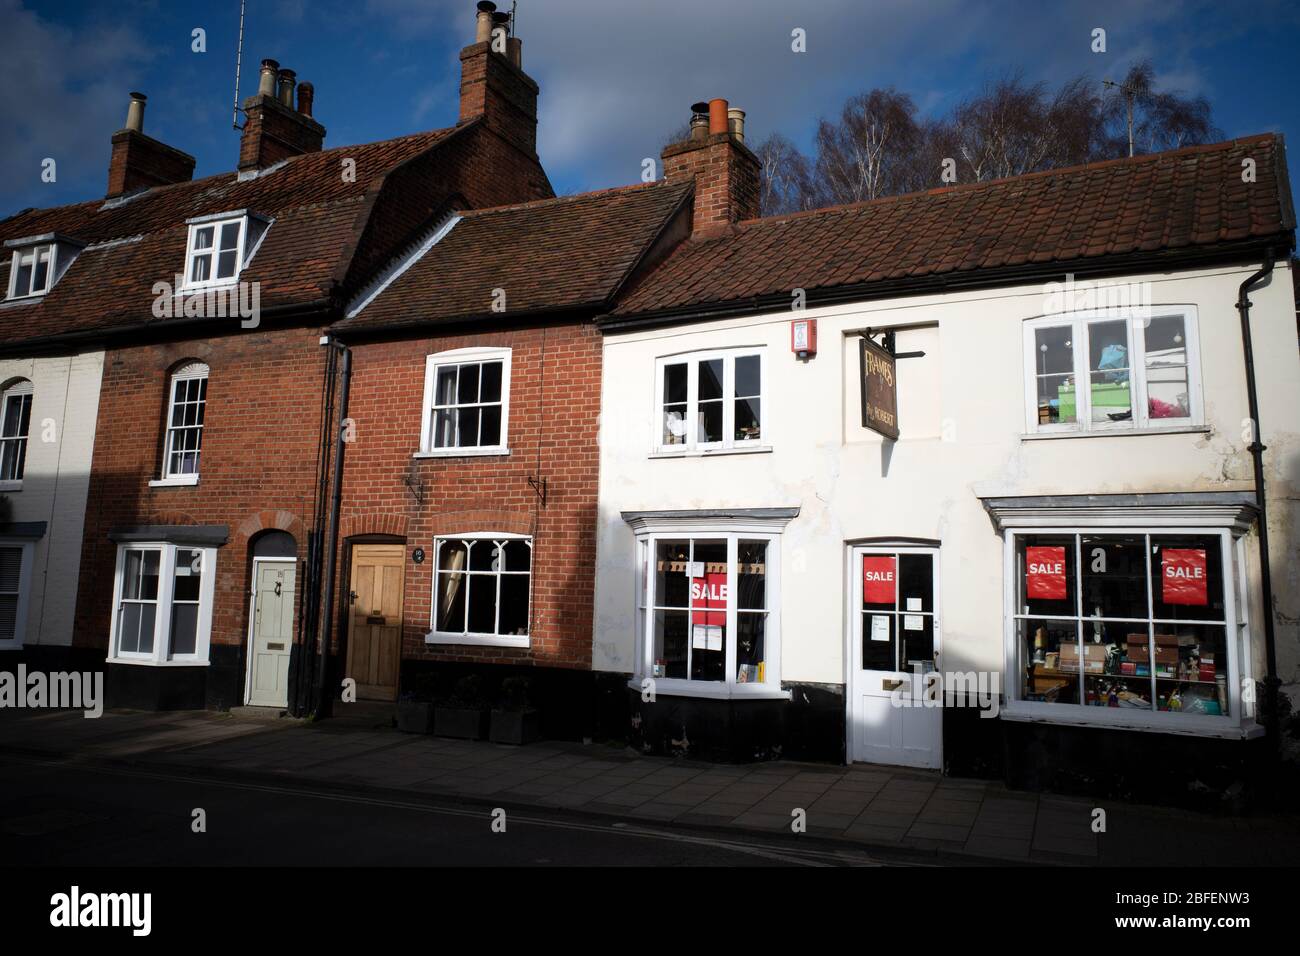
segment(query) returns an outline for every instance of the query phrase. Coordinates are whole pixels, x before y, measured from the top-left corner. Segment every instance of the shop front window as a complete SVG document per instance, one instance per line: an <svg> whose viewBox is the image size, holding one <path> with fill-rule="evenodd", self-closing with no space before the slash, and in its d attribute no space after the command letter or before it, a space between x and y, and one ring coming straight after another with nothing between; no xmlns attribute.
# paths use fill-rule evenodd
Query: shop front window
<svg viewBox="0 0 1300 956"><path fill-rule="evenodd" d="M1226 621L1229 575L1225 575L1226 537L1220 533L1185 534L1082 532L1058 534L1016 534L1013 547L1016 602L1013 617L1020 699L1028 702L1210 717L1230 716L1233 712Z"/></svg>
<svg viewBox="0 0 1300 956"><path fill-rule="evenodd" d="M670 687L678 681L696 686L709 695L742 685L780 687L775 674L773 563L777 549L772 538L736 533L692 536L656 535L642 541L649 567L645 567L637 618L645 630L643 675Z"/></svg>

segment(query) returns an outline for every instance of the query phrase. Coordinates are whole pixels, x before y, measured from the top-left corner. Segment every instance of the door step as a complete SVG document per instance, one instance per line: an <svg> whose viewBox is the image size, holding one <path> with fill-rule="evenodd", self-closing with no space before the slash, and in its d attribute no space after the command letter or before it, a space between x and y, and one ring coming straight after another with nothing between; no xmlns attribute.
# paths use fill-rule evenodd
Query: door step
<svg viewBox="0 0 1300 956"><path fill-rule="evenodd" d="M231 716L248 719L272 721L287 717L287 709L282 707L274 707L250 705L232 706L229 712Z"/></svg>

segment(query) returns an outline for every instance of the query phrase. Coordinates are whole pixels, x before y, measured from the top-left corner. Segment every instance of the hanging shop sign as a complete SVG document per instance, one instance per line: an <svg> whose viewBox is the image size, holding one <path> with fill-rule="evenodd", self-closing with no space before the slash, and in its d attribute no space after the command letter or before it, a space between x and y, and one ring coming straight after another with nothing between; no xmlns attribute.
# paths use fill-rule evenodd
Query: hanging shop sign
<svg viewBox="0 0 1300 956"><path fill-rule="evenodd" d="M1175 549L1163 548L1162 553L1162 597L1165 604L1173 604L1204 606L1208 604L1208 598L1205 549Z"/></svg>
<svg viewBox="0 0 1300 956"><path fill-rule="evenodd" d="M1026 596L1032 600L1064 600L1067 596L1065 550L1064 546L1031 546L1026 548Z"/></svg>
<svg viewBox="0 0 1300 956"><path fill-rule="evenodd" d="M895 604L896 588L896 558L892 556L868 556L863 556L863 604L891 605Z"/></svg>
<svg viewBox="0 0 1300 956"><path fill-rule="evenodd" d="M860 339L862 425L893 441L899 438L897 415L896 372L895 355L877 345L864 335Z"/></svg>

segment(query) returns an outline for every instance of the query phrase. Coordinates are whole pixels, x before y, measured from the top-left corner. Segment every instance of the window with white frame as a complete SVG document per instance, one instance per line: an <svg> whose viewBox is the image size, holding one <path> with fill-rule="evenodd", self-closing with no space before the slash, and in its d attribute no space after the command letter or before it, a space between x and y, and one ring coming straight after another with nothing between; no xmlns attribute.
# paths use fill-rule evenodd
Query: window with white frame
<svg viewBox="0 0 1300 956"><path fill-rule="evenodd" d="M188 221L188 234L183 289L189 290L236 283L241 271L249 262L271 224L271 220L248 210L203 216Z"/></svg>
<svg viewBox="0 0 1300 956"><path fill-rule="evenodd" d="M1228 530L1190 528L1019 531L1012 534L1008 549L1014 604L1008 616L1010 652L1018 677L1008 683L1015 699L1042 714L1086 719L1091 714L1155 725L1211 726L1228 718L1238 719L1242 704L1238 685L1246 622L1238 596L1245 591L1242 562Z"/></svg>
<svg viewBox="0 0 1300 956"><path fill-rule="evenodd" d="M748 691L780 693L778 540L776 536L747 530L680 534L669 532L638 535L640 580L637 609L640 655L637 679L653 678L657 692L704 696L727 696Z"/></svg>
<svg viewBox="0 0 1300 956"><path fill-rule="evenodd" d="M661 451L730 449L761 446L764 438L763 413L764 356L762 350L728 350L660 358L656 363L656 449Z"/></svg>
<svg viewBox="0 0 1300 956"><path fill-rule="evenodd" d="M1196 312L1192 307L1152 308L1141 313L1107 310L1064 314L1027 321L1024 326L1025 384L1028 432L1032 433L1116 431L1198 426L1203 422Z"/></svg>
<svg viewBox="0 0 1300 956"><path fill-rule="evenodd" d="M48 291L53 284L56 262L56 243L44 243L17 248L13 251L8 298L15 299L42 295Z"/></svg>
<svg viewBox="0 0 1300 956"><path fill-rule="evenodd" d="M197 479L199 471L209 369L205 363L186 364L172 375L170 382L163 474L164 479Z"/></svg>
<svg viewBox="0 0 1300 956"><path fill-rule="evenodd" d="M431 355L427 358L421 449L422 454L439 455L474 454L503 454L508 451L507 432L508 426L511 350L506 348L476 349L455 350Z"/></svg>
<svg viewBox="0 0 1300 956"><path fill-rule="evenodd" d="M425 639L428 643L489 645L527 647L529 642L532 539L526 536L506 534L482 533L464 536L437 538L434 543L435 567L431 630Z"/></svg>
<svg viewBox="0 0 1300 956"><path fill-rule="evenodd" d="M121 544L118 549L110 658L118 661L151 664L208 662L216 556L216 548L158 542Z"/></svg>
<svg viewBox="0 0 1300 956"><path fill-rule="evenodd" d="M31 542L0 538L0 649L18 649L22 647L25 626L33 546Z"/></svg>
<svg viewBox="0 0 1300 956"><path fill-rule="evenodd" d="M12 382L0 392L0 484L15 483L21 482L24 472L33 397L32 383L24 378Z"/></svg>

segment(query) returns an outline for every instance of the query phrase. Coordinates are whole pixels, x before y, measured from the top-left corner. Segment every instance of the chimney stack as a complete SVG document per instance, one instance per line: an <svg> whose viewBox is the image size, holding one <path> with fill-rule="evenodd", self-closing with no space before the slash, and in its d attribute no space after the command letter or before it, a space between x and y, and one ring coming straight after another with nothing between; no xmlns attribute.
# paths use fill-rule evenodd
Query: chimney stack
<svg viewBox="0 0 1300 956"><path fill-rule="evenodd" d="M295 70L281 67L275 59L264 59L261 63L258 92L244 101L245 123L242 135L238 168L241 172L266 168L289 157L321 150L326 131L313 117L314 87L308 82L297 84ZM297 110L294 106L295 86L297 86Z"/></svg>
<svg viewBox="0 0 1300 956"><path fill-rule="evenodd" d="M510 14L497 12L495 3L484 0L476 5L475 42L461 50L460 122L464 123L482 117L485 126L530 156L536 156L536 135L538 86L522 69L522 44L518 38L510 35Z"/></svg>
<svg viewBox="0 0 1300 956"><path fill-rule="evenodd" d="M744 144L744 111L730 108L726 99L716 99L693 105L689 139L665 148L662 154L665 178L669 180L695 179L693 233L718 232L737 222L758 217L760 192L760 161Z"/></svg>
<svg viewBox="0 0 1300 956"><path fill-rule="evenodd" d="M136 190L192 180L195 163L194 157L143 134L144 115L147 98L143 93L131 92L125 127L113 135L108 181L107 198L113 198Z"/></svg>

